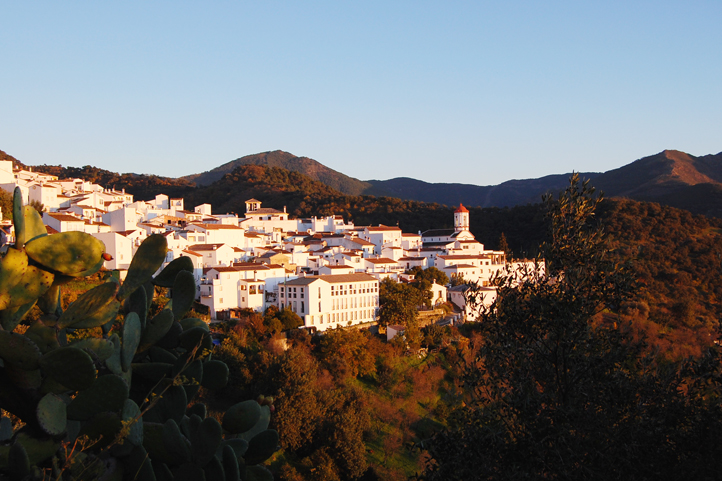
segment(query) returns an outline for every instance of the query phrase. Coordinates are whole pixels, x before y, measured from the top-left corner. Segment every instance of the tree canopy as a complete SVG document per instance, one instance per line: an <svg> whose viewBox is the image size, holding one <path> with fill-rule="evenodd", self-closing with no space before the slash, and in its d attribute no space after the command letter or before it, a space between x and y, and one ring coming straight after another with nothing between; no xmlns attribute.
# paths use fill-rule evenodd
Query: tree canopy
<svg viewBox="0 0 722 481"><path fill-rule="evenodd" d="M545 199L550 222L549 242L543 246L546 263L546 276L533 269L520 282L518 272L498 277L499 299L484 313L478 327L481 337L478 357L468 365L465 374L465 406L454 412L452 428L424 444L431 456L425 479L652 479L713 478L719 474L722 436L719 396L719 355L714 349L701 362L658 365L650 356L643 356L643 345L633 339L616 311L635 291L629 269L610 257L603 229L592 219L600 201L586 183L582 184L574 177L569 188L556 199ZM715 379L710 383L701 383L700 372Z"/></svg>

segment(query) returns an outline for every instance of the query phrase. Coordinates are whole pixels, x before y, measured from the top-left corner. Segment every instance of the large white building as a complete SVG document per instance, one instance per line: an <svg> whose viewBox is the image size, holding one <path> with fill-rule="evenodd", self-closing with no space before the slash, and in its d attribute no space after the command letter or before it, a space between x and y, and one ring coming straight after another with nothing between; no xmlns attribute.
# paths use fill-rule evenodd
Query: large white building
<svg viewBox="0 0 722 481"><path fill-rule="evenodd" d="M301 277L279 284L278 309L290 308L304 320L304 327L322 331L333 328L351 326L375 321L378 315L379 299L379 282L375 277L364 273L344 274Z"/></svg>

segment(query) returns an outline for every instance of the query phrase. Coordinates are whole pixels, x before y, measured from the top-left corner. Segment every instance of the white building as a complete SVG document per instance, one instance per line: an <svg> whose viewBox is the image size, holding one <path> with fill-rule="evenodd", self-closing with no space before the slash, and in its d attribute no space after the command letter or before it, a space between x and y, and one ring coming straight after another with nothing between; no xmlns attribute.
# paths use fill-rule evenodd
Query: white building
<svg viewBox="0 0 722 481"><path fill-rule="evenodd" d="M278 308L282 309L288 306L304 320L304 327L311 328L321 331L332 328L351 326L375 321L377 317L379 301L379 284L377 279L370 275L362 273L326 275L296 278L279 285Z"/></svg>

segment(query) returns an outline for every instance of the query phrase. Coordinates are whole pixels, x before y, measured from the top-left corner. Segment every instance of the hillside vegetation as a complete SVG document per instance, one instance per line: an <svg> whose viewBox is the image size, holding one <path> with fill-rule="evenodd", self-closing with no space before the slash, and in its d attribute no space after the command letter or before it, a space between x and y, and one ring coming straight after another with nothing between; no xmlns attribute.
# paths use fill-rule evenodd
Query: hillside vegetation
<svg viewBox="0 0 722 481"><path fill-rule="evenodd" d="M209 171L184 177L187 180L193 182L197 185L202 186L208 185L222 178L225 174L233 172L236 168L245 165L255 165L267 167L276 167L303 174L314 180L321 182L345 194L358 195L371 188L370 184L348 176L329 168L315 160L305 157L298 157L286 152L278 150L245 156L222 165Z"/></svg>

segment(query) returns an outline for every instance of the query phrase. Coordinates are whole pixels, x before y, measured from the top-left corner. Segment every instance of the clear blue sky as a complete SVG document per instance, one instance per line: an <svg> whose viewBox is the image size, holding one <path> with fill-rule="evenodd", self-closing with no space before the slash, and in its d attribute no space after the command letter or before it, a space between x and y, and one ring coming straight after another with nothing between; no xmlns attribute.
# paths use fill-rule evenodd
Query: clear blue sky
<svg viewBox="0 0 722 481"><path fill-rule="evenodd" d="M571 171L605 171L669 148L701 156L722 151L722 1L666 1L410 2L140 1L0 1L0 149L29 164L93 165L115 171L177 176L204 171L244 155L278 149L313 158L338 171L365 180L408 176L431 182L460 182L484 185Z"/></svg>

